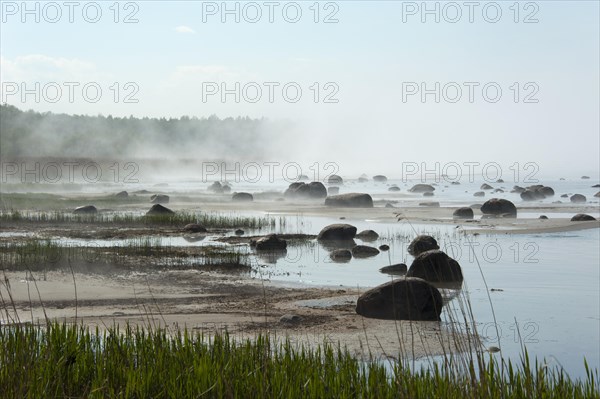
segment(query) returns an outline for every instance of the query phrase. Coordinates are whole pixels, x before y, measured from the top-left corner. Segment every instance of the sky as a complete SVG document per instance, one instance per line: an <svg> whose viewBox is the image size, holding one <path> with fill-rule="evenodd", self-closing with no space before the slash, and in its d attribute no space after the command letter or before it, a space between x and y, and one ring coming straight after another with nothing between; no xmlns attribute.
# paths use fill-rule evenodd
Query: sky
<svg viewBox="0 0 600 399"><path fill-rule="evenodd" d="M330 161L388 171L403 162L451 163L496 162L508 170L509 165L535 163L543 176L587 174L598 177L600 153L600 61L599 1L475 2L330 1L267 1L251 2L153 1L41 2L1 1L0 58L1 101L25 109L75 114L151 117L210 116L247 116L292 122L289 143L275 151L288 159Z"/></svg>

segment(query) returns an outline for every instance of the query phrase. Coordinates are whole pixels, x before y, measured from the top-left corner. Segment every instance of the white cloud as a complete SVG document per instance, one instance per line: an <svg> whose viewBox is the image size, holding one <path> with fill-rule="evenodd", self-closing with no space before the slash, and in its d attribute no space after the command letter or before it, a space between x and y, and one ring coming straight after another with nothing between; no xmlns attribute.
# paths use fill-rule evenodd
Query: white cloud
<svg viewBox="0 0 600 399"><path fill-rule="evenodd" d="M80 80L84 79L91 80L96 80L99 74L96 66L92 63L78 59L69 59L61 57L52 57L40 54L30 54L16 57L12 60L4 57L0 57L0 66L2 73L2 81L27 81Z"/></svg>
<svg viewBox="0 0 600 399"><path fill-rule="evenodd" d="M187 26L182 25L174 28L174 29L177 33L188 34L195 34L196 32L195 30Z"/></svg>

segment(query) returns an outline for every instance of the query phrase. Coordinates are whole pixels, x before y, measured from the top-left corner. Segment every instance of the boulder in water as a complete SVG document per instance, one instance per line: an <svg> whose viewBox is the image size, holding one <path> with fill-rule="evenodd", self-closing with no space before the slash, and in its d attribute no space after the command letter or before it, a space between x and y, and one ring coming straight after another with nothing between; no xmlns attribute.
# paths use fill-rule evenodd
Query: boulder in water
<svg viewBox="0 0 600 399"><path fill-rule="evenodd" d="M329 225L323 228L318 235L317 240L352 240L356 236L357 228L354 226L347 224L343 224L335 224Z"/></svg>
<svg viewBox="0 0 600 399"><path fill-rule="evenodd" d="M364 208L373 208L373 202L372 198L369 194L361 193L348 193L344 194L329 196L325 199L325 205L333 207L341 207Z"/></svg>
<svg viewBox="0 0 600 399"><path fill-rule="evenodd" d="M356 308L356 312L364 317L380 319L395 320L422 320L439 321L443 303L441 294L436 288L422 279L414 278L400 278L376 287L365 292L358 299Z"/></svg>

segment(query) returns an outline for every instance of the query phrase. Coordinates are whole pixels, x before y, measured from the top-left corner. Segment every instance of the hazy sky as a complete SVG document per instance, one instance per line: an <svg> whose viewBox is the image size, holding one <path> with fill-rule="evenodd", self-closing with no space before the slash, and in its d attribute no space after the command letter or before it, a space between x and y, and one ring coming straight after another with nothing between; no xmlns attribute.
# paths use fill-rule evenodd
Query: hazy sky
<svg viewBox="0 0 600 399"><path fill-rule="evenodd" d="M192 116L250 116L292 120L296 125L295 136L281 152L283 156L364 165L389 171L402 161L449 162L498 162L504 166L535 161L543 175L583 174L598 175L600 151L599 96L599 5L598 1L474 2L402 2L398 1L276 2L137 1L133 2L26 2L2 1L1 54L2 101L21 108L76 114L167 117Z"/></svg>

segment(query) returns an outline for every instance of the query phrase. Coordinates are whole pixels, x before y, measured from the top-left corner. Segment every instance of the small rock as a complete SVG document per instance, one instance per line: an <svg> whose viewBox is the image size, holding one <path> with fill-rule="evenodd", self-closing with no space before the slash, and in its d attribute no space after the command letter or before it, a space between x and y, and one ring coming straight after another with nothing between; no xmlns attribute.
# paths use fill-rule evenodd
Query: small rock
<svg viewBox="0 0 600 399"><path fill-rule="evenodd" d="M287 246L287 242L281 239L275 234L271 234L261 238L255 241L255 245L254 246L256 250L261 251L276 251L285 250Z"/></svg>
<svg viewBox="0 0 600 399"><path fill-rule="evenodd" d="M427 192L431 192L435 191L435 189L432 185L426 184L417 184L415 185L408 190L411 192L420 193Z"/></svg>
<svg viewBox="0 0 600 399"><path fill-rule="evenodd" d="M381 252L376 248L372 247L363 245L358 245L352 248L352 255L356 258L363 258L372 257L377 255Z"/></svg>
<svg viewBox="0 0 600 399"><path fill-rule="evenodd" d="M286 314L282 316L281 316L279 320L280 325L281 324L297 324L301 322L303 320L301 316L296 315L292 314Z"/></svg>
<svg viewBox="0 0 600 399"><path fill-rule="evenodd" d="M338 175L331 175L330 177L329 175L328 181L327 179L328 184L339 184L339 185L343 184L343 178Z"/></svg>
<svg viewBox="0 0 600 399"><path fill-rule="evenodd" d="M415 257L424 252L431 250L436 250L440 248L436 240L432 236L424 235L419 235L412 240L407 249L409 254Z"/></svg>
<svg viewBox="0 0 600 399"><path fill-rule="evenodd" d="M160 204L156 204L151 207L149 211L147 211L146 215L150 216L161 215L172 215L176 213Z"/></svg>
<svg viewBox="0 0 600 399"><path fill-rule="evenodd" d="M203 226L199 224L191 223L193 224L188 224L185 226L184 226L183 230L187 232L197 233L202 232L207 232L207 229Z"/></svg>
<svg viewBox="0 0 600 399"><path fill-rule="evenodd" d="M463 208L456 209L453 213L453 219L473 219L474 217L474 213L472 208L468 207L461 207Z"/></svg>
<svg viewBox="0 0 600 399"><path fill-rule="evenodd" d="M584 195L579 194L575 194L569 198L572 203L584 203L588 200L587 199Z"/></svg>
<svg viewBox="0 0 600 399"><path fill-rule="evenodd" d="M352 239L356 236L357 228L354 226L347 224L334 224L326 226L322 229L318 235L317 240L348 240Z"/></svg>
<svg viewBox="0 0 600 399"><path fill-rule="evenodd" d="M575 222L584 221L594 221L596 220L593 216L585 214L575 214L571 219L571 221L577 221Z"/></svg>
<svg viewBox="0 0 600 399"><path fill-rule="evenodd" d="M97 213L97 209L95 206L91 205L85 205L87 206L82 206L75 208L76 209L72 212L75 214L93 214Z"/></svg>
<svg viewBox="0 0 600 399"><path fill-rule="evenodd" d="M156 204L164 204L169 203L170 199L171 198L167 195L159 194L155 194L150 197L151 203Z"/></svg>
<svg viewBox="0 0 600 399"><path fill-rule="evenodd" d="M237 192L232 195L232 201L237 202L252 202L253 200L253 195L249 193L243 192Z"/></svg>
<svg viewBox="0 0 600 399"><path fill-rule="evenodd" d="M401 264L397 264L384 267L378 270L383 274L396 275L404 275L407 273L407 269L408 269L407 265L403 263L399 263Z"/></svg>
<svg viewBox="0 0 600 399"><path fill-rule="evenodd" d="M378 239L379 237L378 233L372 230L364 230L362 231L356 235L356 238L358 238L364 241L374 241Z"/></svg>
<svg viewBox="0 0 600 399"><path fill-rule="evenodd" d="M352 252L346 249L336 249L330 253L330 259L334 261L335 262L347 262L351 260L352 258Z"/></svg>

